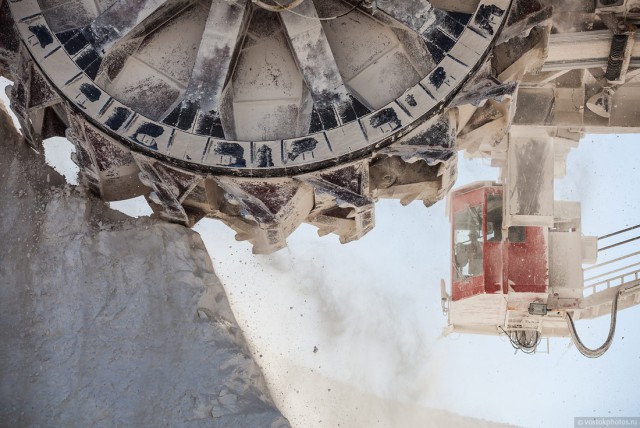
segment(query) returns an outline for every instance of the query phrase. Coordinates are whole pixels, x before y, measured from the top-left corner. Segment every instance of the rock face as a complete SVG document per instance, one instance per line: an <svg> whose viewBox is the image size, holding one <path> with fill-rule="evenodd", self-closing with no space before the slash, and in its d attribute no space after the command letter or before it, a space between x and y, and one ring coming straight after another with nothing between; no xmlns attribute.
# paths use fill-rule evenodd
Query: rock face
<svg viewBox="0 0 640 428"><path fill-rule="evenodd" d="M63 179L23 143L0 105L0 255L0 426L95 426L284 427L290 424L273 405L258 365L252 360L199 235L184 227L146 219L133 220L106 207L102 202L65 185Z"/></svg>

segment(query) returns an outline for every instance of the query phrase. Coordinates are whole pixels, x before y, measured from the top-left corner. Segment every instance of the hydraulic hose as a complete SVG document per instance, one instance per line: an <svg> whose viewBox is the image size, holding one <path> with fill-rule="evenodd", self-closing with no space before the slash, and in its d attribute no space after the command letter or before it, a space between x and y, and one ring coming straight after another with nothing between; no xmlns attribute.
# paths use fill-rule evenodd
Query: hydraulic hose
<svg viewBox="0 0 640 428"><path fill-rule="evenodd" d="M597 358L603 355L610 347L614 336L616 325L618 301L620 296L625 290L624 289L617 291L612 302L611 317L610 327L608 336L604 343L599 347L595 349L591 349L585 346L579 337L576 330L574 322L571 315L567 311L566 316L568 321L568 325L573 342L581 353L585 356L591 358Z"/></svg>

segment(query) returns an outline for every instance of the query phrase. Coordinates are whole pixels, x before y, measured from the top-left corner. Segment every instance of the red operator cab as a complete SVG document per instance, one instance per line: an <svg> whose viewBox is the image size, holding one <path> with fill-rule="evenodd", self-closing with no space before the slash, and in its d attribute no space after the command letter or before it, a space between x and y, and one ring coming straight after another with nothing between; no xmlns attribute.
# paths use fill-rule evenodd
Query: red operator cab
<svg viewBox="0 0 640 428"><path fill-rule="evenodd" d="M519 293L548 293L548 250L546 228L538 226L521 226L503 227L503 187L499 184L491 182L472 183L451 193L450 212L452 228L452 275L451 300L457 301L479 295Z"/></svg>

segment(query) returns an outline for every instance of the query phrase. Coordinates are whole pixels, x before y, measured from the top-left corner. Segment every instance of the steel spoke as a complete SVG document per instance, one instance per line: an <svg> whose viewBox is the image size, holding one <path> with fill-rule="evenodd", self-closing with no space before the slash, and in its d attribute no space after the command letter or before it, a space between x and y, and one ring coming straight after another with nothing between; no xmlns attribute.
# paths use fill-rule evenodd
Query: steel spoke
<svg viewBox="0 0 640 428"><path fill-rule="evenodd" d="M96 18L89 26L86 33L92 40L95 49L103 54L113 45L119 41L128 38L135 31L140 31L139 26L147 19L161 8L165 9L155 17L154 21L162 22L167 19L167 15L173 16L175 12L172 7L163 8L165 5L177 6L185 3L172 0L119 0Z"/></svg>
<svg viewBox="0 0 640 428"><path fill-rule="evenodd" d="M248 0L242 0L235 2L219 1L213 0L211 5L188 85L183 96L167 109L161 118L164 122L182 129L192 129L194 122L199 131L206 134L223 136L221 128L219 113L219 105L226 82L229 78L233 63L241 46L245 28L250 16L250 9L248 5Z"/></svg>
<svg viewBox="0 0 640 428"><path fill-rule="evenodd" d="M284 12L280 15L295 58L316 106L321 107L327 107L335 102L345 102L348 98L348 92L339 71L328 41L323 29L313 2L307 0L294 9L296 13Z"/></svg>
<svg viewBox="0 0 640 428"><path fill-rule="evenodd" d="M243 31L249 16L248 0L242 0L235 3L213 0L211 6L193 69L184 99L189 101L198 102L201 110L210 111L218 108L220 97L231 68L232 62L240 45Z"/></svg>

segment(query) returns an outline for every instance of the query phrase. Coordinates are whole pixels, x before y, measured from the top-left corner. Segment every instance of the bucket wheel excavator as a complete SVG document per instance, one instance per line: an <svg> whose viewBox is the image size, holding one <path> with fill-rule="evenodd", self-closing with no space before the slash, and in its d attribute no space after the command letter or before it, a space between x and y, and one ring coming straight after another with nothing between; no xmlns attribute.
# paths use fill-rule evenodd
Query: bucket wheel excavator
<svg viewBox="0 0 640 428"><path fill-rule="evenodd" d="M510 119L509 106L524 70L541 65L551 9L535 1L487 0L367 0L0 0L0 73L14 82L8 93L27 143L38 151L44 139L64 135L75 145L81 183L107 202L145 195L156 216L191 227L203 217L218 218L237 232L237 239L251 241L255 253L268 253L285 247L287 236L303 222L317 226L319 234L337 233L342 243L360 238L374 227L374 202L381 198L397 198L404 204L420 199L428 206L441 199L456 181L456 144L477 129L492 123L492 134L504 136ZM515 72L503 73L525 53L535 52L530 61Z"/></svg>
<svg viewBox="0 0 640 428"><path fill-rule="evenodd" d="M317 226L320 235L335 233L343 243L360 238L374 227L374 203L381 198L397 198L404 204L421 199L427 207L444 197L456 181L456 152L486 157L503 169L499 183L475 183L453 192L449 202L452 227L452 283L450 295L442 286L443 309L449 316L448 332L507 335L516 348L533 353L542 337L570 335L582 353L593 358L603 354L612 342L616 309L640 304L640 261L621 268L601 262L614 270L584 279L582 263L595 263L598 241L581 235L579 204L553 200L553 179L564 176L566 154L585 133L640 132L640 43L636 43L640 14L640 0L213 0L0 0L0 73L14 82L8 93L27 143L38 151L44 139L64 135L75 145L81 183L107 202L144 195L158 217L190 227L204 217L218 218L237 232L237 239L250 241L255 253L269 253L285 247L287 236L303 222ZM572 320L597 316L612 313L611 333L602 347L591 351L579 340Z"/></svg>
<svg viewBox="0 0 640 428"><path fill-rule="evenodd" d="M580 202L554 200L554 178L563 178L566 172L566 156L585 133L640 133L640 51L637 28L640 23L640 3L636 0L554 2L545 60L539 69L526 73L520 78L513 118L507 134L497 145L486 126L474 130L478 140L465 139L467 154L491 159L491 164L501 169L498 182L476 182L452 191L448 200L451 229L451 290L441 283L443 311L448 315L447 332L506 336L515 349L533 354L543 338L568 336L583 355L593 358L603 355L612 344L618 310L640 305L640 279L637 225L624 225L622 229L599 237L582 236ZM594 349L585 346L576 330L575 320L595 318L610 315L610 330L602 345Z"/></svg>

